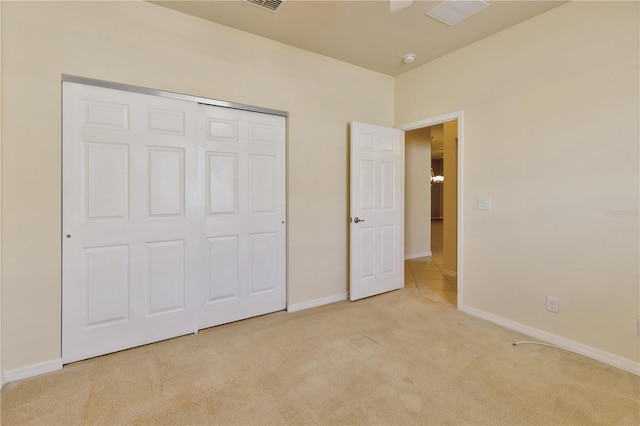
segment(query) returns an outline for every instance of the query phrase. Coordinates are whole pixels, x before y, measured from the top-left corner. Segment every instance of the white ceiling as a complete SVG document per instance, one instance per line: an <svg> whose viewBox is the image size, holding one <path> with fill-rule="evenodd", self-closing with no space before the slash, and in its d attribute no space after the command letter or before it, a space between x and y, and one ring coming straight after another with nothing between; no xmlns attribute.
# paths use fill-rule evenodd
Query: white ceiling
<svg viewBox="0 0 640 426"><path fill-rule="evenodd" d="M449 26L424 15L443 1L416 0L408 7L394 13L390 13L389 0L286 0L277 12L268 11L239 0L207 0L151 1L174 10L311 51L388 75L395 76L560 5L566 1L489 0L489 7L455 26ZM413 64L403 64L402 57L408 53L413 53L418 56Z"/></svg>

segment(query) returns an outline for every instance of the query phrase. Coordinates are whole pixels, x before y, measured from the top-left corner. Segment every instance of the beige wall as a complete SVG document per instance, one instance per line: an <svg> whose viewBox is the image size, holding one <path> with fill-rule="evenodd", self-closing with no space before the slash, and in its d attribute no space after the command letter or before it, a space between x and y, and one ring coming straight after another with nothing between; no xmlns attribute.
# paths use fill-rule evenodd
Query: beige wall
<svg viewBox="0 0 640 426"><path fill-rule="evenodd" d="M428 127L405 132L405 257L425 256L431 251L430 208L431 201L430 188L430 173L431 143L430 130Z"/></svg>
<svg viewBox="0 0 640 426"><path fill-rule="evenodd" d="M407 123L464 109L462 186L464 231L463 248L463 304L636 362L640 360L636 323L639 313L639 142L639 2L571 2L404 74L396 79L396 124ZM478 196L492 196L492 211L476 211L476 201ZM551 294L559 299L559 314L545 311L545 297Z"/></svg>
<svg viewBox="0 0 640 426"><path fill-rule="evenodd" d="M444 153L443 164L445 180L443 186L443 274L456 276L457 270L457 248L458 190L457 144L458 130L458 120L446 122L442 126L443 131Z"/></svg>
<svg viewBox="0 0 640 426"><path fill-rule="evenodd" d="M60 357L61 229L61 73L65 73L289 111L288 131L288 302L293 304L347 292L347 258L348 122L353 120L388 126L393 125L393 78L142 2L3 2L3 113L3 158L2 201L3 205L2 334L2 367L5 371Z"/></svg>

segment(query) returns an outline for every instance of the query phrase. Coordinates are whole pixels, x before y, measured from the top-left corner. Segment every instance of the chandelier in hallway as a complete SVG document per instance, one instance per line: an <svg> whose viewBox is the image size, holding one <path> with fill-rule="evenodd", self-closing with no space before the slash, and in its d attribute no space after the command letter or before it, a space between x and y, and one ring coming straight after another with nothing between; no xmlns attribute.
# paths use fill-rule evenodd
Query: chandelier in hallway
<svg viewBox="0 0 640 426"><path fill-rule="evenodd" d="M431 184L437 183L443 183L444 179L444 176L440 175L435 175L434 172L433 168L431 168L431 173L430 178Z"/></svg>

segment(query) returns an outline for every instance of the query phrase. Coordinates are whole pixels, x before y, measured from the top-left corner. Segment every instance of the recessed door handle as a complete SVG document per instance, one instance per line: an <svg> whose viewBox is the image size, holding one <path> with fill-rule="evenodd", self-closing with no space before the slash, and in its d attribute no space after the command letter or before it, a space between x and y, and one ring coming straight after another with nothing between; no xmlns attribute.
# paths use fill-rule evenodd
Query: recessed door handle
<svg viewBox="0 0 640 426"><path fill-rule="evenodd" d="M354 223L365 222L365 220L364 219L360 219L357 217L354 218Z"/></svg>

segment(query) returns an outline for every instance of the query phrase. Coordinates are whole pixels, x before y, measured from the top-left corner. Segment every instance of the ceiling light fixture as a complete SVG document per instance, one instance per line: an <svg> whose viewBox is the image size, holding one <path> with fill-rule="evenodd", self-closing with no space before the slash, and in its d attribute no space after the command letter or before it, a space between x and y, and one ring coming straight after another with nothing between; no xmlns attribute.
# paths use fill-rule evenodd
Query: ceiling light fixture
<svg viewBox="0 0 640 426"><path fill-rule="evenodd" d="M416 55L412 53L411 53L404 55L403 60L403 62L406 64L410 64L414 62L416 58Z"/></svg>
<svg viewBox="0 0 640 426"><path fill-rule="evenodd" d="M433 168L431 168L431 173L430 180L431 184L436 184L445 182L444 181L444 176L440 175L435 175L434 172Z"/></svg>

